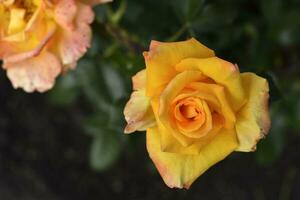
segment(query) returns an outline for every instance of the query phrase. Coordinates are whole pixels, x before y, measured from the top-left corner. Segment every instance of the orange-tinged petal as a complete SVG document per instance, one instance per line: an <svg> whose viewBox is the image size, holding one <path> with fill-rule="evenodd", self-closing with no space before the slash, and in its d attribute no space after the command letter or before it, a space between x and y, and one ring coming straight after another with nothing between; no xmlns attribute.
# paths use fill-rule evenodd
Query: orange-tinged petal
<svg viewBox="0 0 300 200"><path fill-rule="evenodd" d="M43 11L43 9L45 5L43 1L41 1L38 5L38 7L35 12L34 12L29 20L26 25L25 31L30 31L35 28L37 27L35 26L39 23L39 19L43 18L42 17L42 14L44 14Z"/></svg>
<svg viewBox="0 0 300 200"><path fill-rule="evenodd" d="M238 146L238 142L236 138L236 134L234 130L220 131L213 140L201 149L198 155L188 155L172 153L164 152L161 151L160 138L160 133L156 126L155 127L147 129L147 149L151 158L153 161L164 181L170 188L189 188L192 183L203 173L210 167L218 162L222 160L232 152Z"/></svg>
<svg viewBox="0 0 300 200"><path fill-rule="evenodd" d="M16 51L22 49L20 48L24 48L20 45L24 45L24 43L14 45L7 42L3 43L4 44L10 44L12 47L8 49L6 53L4 51L3 55L4 53L4 63L8 63L19 62L26 59L36 56L41 52L47 43L51 38L55 32L56 28L56 24L54 24L54 23L50 21L46 23L47 33L44 37L38 44L36 47L28 51L22 51L18 53ZM27 46L30 46L30 41L31 40L27 41ZM0 57L1 55L2 54L0 50ZM0 45L1 47L1 42Z"/></svg>
<svg viewBox="0 0 300 200"><path fill-rule="evenodd" d="M134 90L138 90L147 88L146 87L146 71L145 69L140 71L137 74L132 77L133 89Z"/></svg>
<svg viewBox="0 0 300 200"><path fill-rule="evenodd" d="M71 65L75 62L86 52L88 47L90 47L91 33L91 29L89 25L92 22L94 18L94 14L90 6L78 3L78 11L76 17L76 29L72 31L68 30L64 30L62 34L61 36L60 34L60 41L58 41L60 55L62 60L63 65L67 66Z"/></svg>
<svg viewBox="0 0 300 200"><path fill-rule="evenodd" d="M175 125L171 123L170 117L169 115L171 107L170 108L171 103L173 100L186 85L192 82L197 81L203 79L203 76L201 72L191 70L187 70L179 74L170 82L162 93L159 100L159 104L158 117L162 123L166 128L170 130L175 130L171 133L175 135L173 136L178 139L183 146L188 146L191 142L191 140L186 137L182 134L177 131L174 131L177 129L173 127L171 127ZM154 108L154 113L158 111Z"/></svg>
<svg viewBox="0 0 300 200"><path fill-rule="evenodd" d="M61 72L61 66L58 59L52 54L47 52L42 52L39 56L30 58L19 62L11 63L5 63L5 67L7 70L7 75L12 83L14 88L19 88L19 87L23 88L27 92L32 92L36 90L40 92L43 92L52 88L54 84L56 76Z"/></svg>
<svg viewBox="0 0 300 200"><path fill-rule="evenodd" d="M200 101L202 105L203 119L203 123L200 123L202 122L198 120L185 122L178 122L176 123L178 127L178 128L182 134L190 138L200 138L204 136L209 133L213 126L212 122L212 118L210 110L206 102L198 99L195 99L195 101L199 101L200 104Z"/></svg>
<svg viewBox="0 0 300 200"><path fill-rule="evenodd" d="M5 41L0 41L0 59L2 59L9 53L14 51L15 47L13 44Z"/></svg>
<svg viewBox="0 0 300 200"><path fill-rule="evenodd" d="M237 149L237 151L242 151L247 152L255 150L257 142L267 134L270 128L270 119L268 110L269 88L267 80L252 73L242 73L241 77L243 84L248 100L246 104L242 108L237 115L237 119L236 130L240 145Z"/></svg>
<svg viewBox="0 0 300 200"><path fill-rule="evenodd" d="M80 0L81 2L89 5L95 5L105 3L111 2L114 0Z"/></svg>
<svg viewBox="0 0 300 200"><path fill-rule="evenodd" d="M222 113L221 109L219 104L220 104L218 99L217 98L213 93L212 95L210 90L206 88L204 91L185 91L180 94L173 100L173 104L185 98L192 97L196 97L206 101L210 107L217 111L218 113ZM192 83L187 86L187 87L192 86L190 85L194 83ZM209 93L205 92L208 91L209 91Z"/></svg>
<svg viewBox="0 0 300 200"><path fill-rule="evenodd" d="M178 72L176 71L174 66L180 62L183 59L191 57L198 58L205 58L214 56L214 52L194 39L191 39L186 41L166 43L154 41L151 42L149 52L145 52L144 55L146 64L147 76L147 95L152 96L160 94L163 89Z"/></svg>
<svg viewBox="0 0 300 200"><path fill-rule="evenodd" d="M179 142L173 135L170 130L168 130L159 122L157 123L158 125L159 132L161 133L160 137L161 141L161 151L166 152L179 154L190 155L198 155L202 148L212 140L213 140L215 136L216 136L223 126L223 120L220 116L213 114L212 117L213 127L211 131L207 134L199 139L194 139L192 143L188 146L182 146Z"/></svg>
<svg viewBox="0 0 300 200"><path fill-rule="evenodd" d="M186 154L191 155L195 154L195 155L199 154L199 153L203 146L213 139L218 132L223 126L223 122L224 123L222 118L216 115L212 115L213 128L208 134L197 140L185 136L175 128L171 128L162 123L158 115L157 111L159 106L159 102L158 98L156 98L151 100L151 104L155 115L156 123L158 127L160 133L161 145L161 150L164 152L169 152L181 154ZM184 138L184 139L186 143L183 145L174 135Z"/></svg>
<svg viewBox="0 0 300 200"><path fill-rule="evenodd" d="M151 107L149 98L145 95L145 89L141 89L143 90L134 91L131 95L130 99L127 103L124 110L124 115L127 122L128 123L124 131L126 133L131 133L135 131L141 131L145 130L149 127L150 127L156 124L155 120L154 115Z"/></svg>
<svg viewBox="0 0 300 200"><path fill-rule="evenodd" d="M76 1L74 0L60 0L56 5L54 13L56 22L57 23L61 26L66 29L68 29L71 31L75 28L74 25L74 21L77 10Z"/></svg>
<svg viewBox="0 0 300 200"><path fill-rule="evenodd" d="M177 66L176 64L176 69L181 72L188 70L198 70L207 76L215 81L215 82L224 86L227 94L228 94L228 99L233 108L234 111L238 111L245 103L245 95L241 80L239 71L237 67L231 63L216 57L209 58L201 59L193 58L189 58L182 60Z"/></svg>
<svg viewBox="0 0 300 200"><path fill-rule="evenodd" d="M213 96L218 100L218 104L217 104L219 112L221 112L219 114L223 115L225 120L225 127L231 129L233 128L235 123L236 119L235 115L226 97L225 91L223 86L215 84L211 84L198 82L194 82L188 85L188 87L200 92L197 93L199 94L194 94L196 95L203 96L204 100L207 97ZM212 99L208 99L208 101L213 102L209 100L211 100L214 98L210 98Z"/></svg>

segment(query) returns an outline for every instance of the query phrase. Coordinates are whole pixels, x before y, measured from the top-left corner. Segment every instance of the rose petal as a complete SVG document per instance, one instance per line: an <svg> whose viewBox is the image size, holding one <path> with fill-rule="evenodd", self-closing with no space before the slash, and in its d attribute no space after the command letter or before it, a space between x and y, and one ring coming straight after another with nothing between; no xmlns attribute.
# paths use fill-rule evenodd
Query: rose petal
<svg viewBox="0 0 300 200"><path fill-rule="evenodd" d="M172 101L185 86L190 83L196 81L198 81L204 78L201 72L191 70L187 70L179 74L172 79L160 96L159 105L158 117L161 122L167 129L172 130L173 130L172 133L177 140L184 146L188 146L193 141L192 139L185 136L177 130L171 122L169 115L170 111L170 106Z"/></svg>
<svg viewBox="0 0 300 200"><path fill-rule="evenodd" d="M245 103L245 95L241 80L239 71L237 67L229 62L216 57L212 57L210 58L203 59L191 58L185 59L181 61L177 66L176 64L176 69L181 72L188 70L198 70L207 76L215 81L215 82L224 86L225 90L228 95L228 99L234 111L238 111Z"/></svg>
<svg viewBox="0 0 300 200"><path fill-rule="evenodd" d="M78 12L76 16L76 29L72 31L68 30L64 30L58 43L59 47L59 50L61 57L63 65L69 65L76 62L87 50L88 47L90 47L91 33L91 29L89 25L93 20L94 16L94 14L90 6L78 3Z"/></svg>
<svg viewBox="0 0 300 200"><path fill-rule="evenodd" d="M173 117L180 132L188 137L198 139L196 138L200 138L208 132L212 127L212 122L211 113L209 108L206 102L194 97L189 97L189 100L185 100L181 102L176 105L176 109L172 108L174 117ZM186 120L186 118L192 118L192 116L196 116L198 115L195 109L196 106L201 110L203 114L193 120ZM193 107L185 107L184 104L190 102L188 101L193 101ZM180 115L179 121L176 117L175 111L176 112ZM184 120L181 119L184 118ZM187 108L189 109L184 109ZM197 131L200 130L202 131Z"/></svg>
<svg viewBox="0 0 300 200"><path fill-rule="evenodd" d="M157 128L158 127L155 127L147 129L147 149L151 158L153 161L164 181L170 188L176 187L177 188L189 188L192 183L203 173L210 167L218 162L222 160L233 151L238 145L236 134L234 130L220 131L212 141L204 147L202 149L198 155L187 155L164 152L161 151L160 140L160 133Z"/></svg>
<svg viewBox="0 0 300 200"><path fill-rule="evenodd" d="M227 129L231 129L235 126L236 119L235 115L226 97L225 91L223 86L215 84L211 84L198 82L196 82L189 84L188 88L191 88L196 91L199 91L198 94L196 92L195 96L203 96L204 98L208 95L203 94L207 94L214 97L218 100L217 106L218 106L219 113L223 116L225 120L225 124L224 124ZM210 100L209 98L208 101Z"/></svg>
<svg viewBox="0 0 300 200"><path fill-rule="evenodd" d="M26 10L24 9L16 8L12 8L10 11L10 22L8 28L8 34L13 34L17 32L20 32L26 25L25 19L24 19L26 12Z"/></svg>
<svg viewBox="0 0 300 200"><path fill-rule="evenodd" d="M147 95L152 96L160 94L163 89L177 73L174 66L180 62L183 59L191 57L198 58L205 58L214 56L214 52L200 43L196 39L191 39L186 41L181 42L165 43L154 41L151 42L150 48L149 52L144 52L148 80L147 81Z"/></svg>
<svg viewBox="0 0 300 200"><path fill-rule="evenodd" d="M257 142L267 134L270 128L270 119L268 110L269 88L267 80L256 75L252 73L242 73L241 78L243 83L244 89L247 93L246 93L248 100L245 105L237 115L238 120L236 126L237 135L239 140L240 145L236 151L242 151L247 152L256 150L256 146Z"/></svg>
<svg viewBox="0 0 300 200"><path fill-rule="evenodd" d="M163 124L157 114L159 105L158 102L158 98L156 98L151 100L152 107L155 114L156 119L156 123L158 127L160 133L161 147L161 151L166 152L181 154L192 155L198 155L202 148L214 138L219 131L223 126L223 119L218 116L214 115L212 115L213 119L212 118L213 128L208 134L204 136L200 139L193 139L186 137L181 133L176 130L178 129L171 129L168 127L169 129L167 129L165 124ZM187 143L187 145L182 145L182 143L175 137L174 136L175 134L179 136L184 138Z"/></svg>
<svg viewBox="0 0 300 200"><path fill-rule="evenodd" d="M43 92L52 88L54 84L56 76L61 72L61 66L58 59L52 54L47 52L42 52L39 56L30 58L23 61L18 62L14 63L6 63L4 64L7 71L7 75L9 79L10 79L12 83L14 88L19 88L19 87L23 88L27 92L32 92L36 90L40 92Z"/></svg>
<svg viewBox="0 0 300 200"><path fill-rule="evenodd" d="M110 2L112 2L114 0L80 0L81 2L89 5L94 5Z"/></svg>
<svg viewBox="0 0 300 200"><path fill-rule="evenodd" d="M152 126L156 123L152 109L150 105L150 101L148 97L145 94L145 89L133 92L130 99L127 103L125 107L124 112L125 118L128 124L127 125L124 131L126 133L131 133L138 130L139 131L143 131Z"/></svg>
<svg viewBox="0 0 300 200"><path fill-rule="evenodd" d="M12 63L21 61L38 55L42 50L51 38L53 35L56 29L56 24L54 24L54 23L50 21L46 23L46 30L47 28L46 34L44 37L38 44L35 48L31 50L18 53L16 53L10 52L9 49L16 51L17 49L20 45L24 45L23 43L19 44L17 44L14 46L11 44L11 48L7 49L8 51L7 53L4 54L4 62L7 63L12 62ZM27 46L31 46L30 41L31 40L27 41ZM6 43L3 42L3 44L7 44L8 46L10 43L6 42ZM0 54L1 56L1 52L0 50ZM8 54L7 54L8 52L10 53Z"/></svg>
<svg viewBox="0 0 300 200"><path fill-rule="evenodd" d="M75 28L74 25L74 21L77 10L77 8L75 0L60 0L56 5L54 13L55 13L55 19L58 24L63 27L70 30L71 31Z"/></svg>
<svg viewBox="0 0 300 200"><path fill-rule="evenodd" d="M136 75L132 77L133 89L134 90L138 90L147 88L146 87L146 71L145 69L140 71L136 74Z"/></svg>
<svg viewBox="0 0 300 200"><path fill-rule="evenodd" d="M136 74L132 79L133 85L133 89L138 91L134 91L131 95L130 99L127 103L124 110L124 115L127 122L128 123L124 131L126 133L131 133L135 131L141 131L145 130L149 127L150 127L156 124L154 116L150 103L150 99L145 95L145 90L146 74L145 70L142 70Z"/></svg>

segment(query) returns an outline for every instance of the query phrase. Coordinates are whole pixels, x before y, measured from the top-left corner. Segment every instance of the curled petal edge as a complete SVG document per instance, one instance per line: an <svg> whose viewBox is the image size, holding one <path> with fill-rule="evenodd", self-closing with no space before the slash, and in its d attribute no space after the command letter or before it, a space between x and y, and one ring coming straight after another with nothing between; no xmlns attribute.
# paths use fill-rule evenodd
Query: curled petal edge
<svg viewBox="0 0 300 200"><path fill-rule="evenodd" d="M238 113L237 116L236 130L240 145L236 150L237 151L248 152L256 150L256 145L260 139L264 138L268 134L271 124L268 108L269 92L269 88L267 80L258 76L253 73L242 73L241 77L245 91L247 91L248 100L246 104L241 109Z"/></svg>

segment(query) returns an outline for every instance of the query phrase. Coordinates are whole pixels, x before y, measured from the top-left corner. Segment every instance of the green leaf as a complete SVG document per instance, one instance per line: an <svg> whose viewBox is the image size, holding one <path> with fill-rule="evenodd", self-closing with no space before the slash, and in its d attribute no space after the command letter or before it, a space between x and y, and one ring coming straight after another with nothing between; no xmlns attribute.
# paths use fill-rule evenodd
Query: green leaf
<svg viewBox="0 0 300 200"><path fill-rule="evenodd" d="M126 94L124 86L124 81L122 77L111 65L107 64L103 64L102 70L104 81L111 98L114 102L120 99L125 96L126 96Z"/></svg>
<svg viewBox="0 0 300 200"><path fill-rule="evenodd" d="M268 80L269 86L270 100L270 104L271 104L277 101L282 99L283 97L282 93L279 86L278 80L275 75L274 73L270 72L266 73L261 73L260 75Z"/></svg>
<svg viewBox="0 0 300 200"><path fill-rule="evenodd" d="M79 94L77 82L73 72L69 72L69 73L60 77L59 77L53 90L50 91L47 95L48 101L53 104L59 106L66 106L72 104L77 98Z"/></svg>
<svg viewBox="0 0 300 200"><path fill-rule="evenodd" d="M120 151L120 143L118 139L116 138L112 132L106 131L108 132L103 132L96 137L94 137L91 145L90 154L90 165L94 170L98 171L102 171L107 169L114 164L118 157L119 157Z"/></svg>
<svg viewBox="0 0 300 200"><path fill-rule="evenodd" d="M79 63L77 68L76 71L76 77L79 85L82 90L83 93L87 99L94 107L103 111L107 111L109 103L108 104L107 92L104 83L102 75L100 66L95 64L92 59L82 59Z"/></svg>
<svg viewBox="0 0 300 200"><path fill-rule="evenodd" d="M121 0L120 3L119 8L114 12L110 9L108 9L108 13L109 19L114 25L117 25L119 23L126 11L127 5L127 0Z"/></svg>

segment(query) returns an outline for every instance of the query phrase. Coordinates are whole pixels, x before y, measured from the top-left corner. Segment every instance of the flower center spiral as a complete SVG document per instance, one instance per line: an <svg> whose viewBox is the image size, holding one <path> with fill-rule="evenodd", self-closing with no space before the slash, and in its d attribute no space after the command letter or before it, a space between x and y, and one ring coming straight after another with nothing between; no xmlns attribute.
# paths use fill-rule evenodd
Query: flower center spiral
<svg viewBox="0 0 300 200"><path fill-rule="evenodd" d="M188 98L179 99L181 100L177 101L173 111L173 113L177 126L181 132L185 135L189 137L198 138L203 136L207 134L208 129L206 127L211 123L211 114L209 109L208 106L205 101L200 99L201 98L193 97L186 97Z"/></svg>

